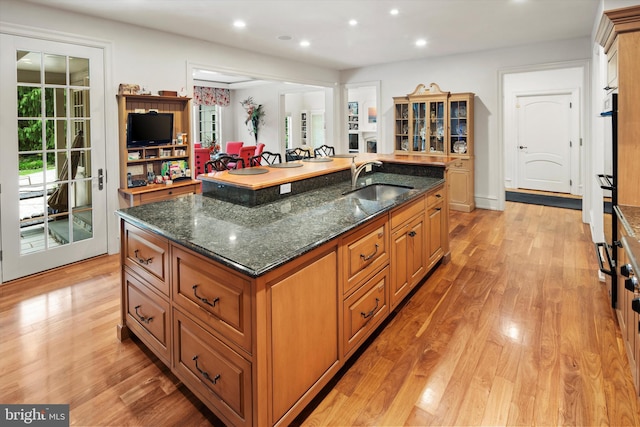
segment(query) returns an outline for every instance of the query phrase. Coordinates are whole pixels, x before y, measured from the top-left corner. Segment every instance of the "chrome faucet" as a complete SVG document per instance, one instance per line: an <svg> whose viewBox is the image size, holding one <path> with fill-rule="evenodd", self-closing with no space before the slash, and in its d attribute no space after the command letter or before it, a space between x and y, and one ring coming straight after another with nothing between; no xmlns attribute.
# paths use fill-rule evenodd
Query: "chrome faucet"
<svg viewBox="0 0 640 427"><path fill-rule="evenodd" d="M351 186L352 190L356 190L357 180L361 172L369 165L382 166L382 162L376 160L372 161L368 161L364 163L357 167L355 163L355 158L352 158L351 169Z"/></svg>

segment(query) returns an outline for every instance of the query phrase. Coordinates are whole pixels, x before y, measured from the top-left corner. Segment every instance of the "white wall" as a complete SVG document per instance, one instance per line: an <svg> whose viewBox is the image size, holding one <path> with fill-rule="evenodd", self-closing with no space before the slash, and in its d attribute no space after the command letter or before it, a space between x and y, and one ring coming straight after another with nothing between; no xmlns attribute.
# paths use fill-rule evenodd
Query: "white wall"
<svg viewBox="0 0 640 427"><path fill-rule="evenodd" d="M591 56L591 41L587 38L574 39L458 55L381 65L345 71L341 72L341 78L344 83L354 83L381 80L380 110L378 116L381 135L381 139L378 143L378 152L389 153L393 151L393 101L391 97L405 95L412 92L418 84L435 82L446 92L475 92L475 197L477 206L481 208L498 209L504 188L501 180L502 164L501 132L499 128L499 120L501 104L498 99L499 89L499 72L527 66L535 67L540 65L577 60L588 60Z"/></svg>

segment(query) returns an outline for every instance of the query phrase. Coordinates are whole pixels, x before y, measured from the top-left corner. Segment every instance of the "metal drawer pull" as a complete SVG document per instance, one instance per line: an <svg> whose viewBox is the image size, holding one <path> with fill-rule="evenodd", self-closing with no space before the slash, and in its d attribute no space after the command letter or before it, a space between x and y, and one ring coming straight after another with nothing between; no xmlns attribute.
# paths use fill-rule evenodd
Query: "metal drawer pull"
<svg viewBox="0 0 640 427"><path fill-rule="evenodd" d="M417 233L416 232L412 230L412 232L411 230L408 234L408 236L412 237L416 236Z"/></svg>
<svg viewBox="0 0 640 427"><path fill-rule="evenodd" d="M203 298L197 295L197 289L198 285L196 284L192 286L193 292L195 297L203 303L209 305L213 307L219 302L219 297L214 298L211 302L207 298Z"/></svg>
<svg viewBox="0 0 640 427"><path fill-rule="evenodd" d="M134 256L139 263L145 265L151 264L153 257L147 258L147 259L139 257L138 255L139 251L137 248L134 252Z"/></svg>
<svg viewBox="0 0 640 427"><path fill-rule="evenodd" d="M374 252L370 255L368 255L360 254L360 257L364 260L362 261L367 261L374 257L377 253L379 246L376 242Z"/></svg>
<svg viewBox="0 0 640 427"><path fill-rule="evenodd" d="M135 312L139 319L141 321L146 324L150 324L148 323L153 320L153 317L146 317L142 315L138 312L138 310L141 306L139 305L135 307Z"/></svg>
<svg viewBox="0 0 640 427"><path fill-rule="evenodd" d="M361 316L362 315L364 319L366 319L370 317L375 313L378 308L379 303L379 299L377 297L375 306L370 312L366 314L363 312L361 312Z"/></svg>
<svg viewBox="0 0 640 427"><path fill-rule="evenodd" d="M193 361L195 361L195 366L197 370L202 376L213 384L215 385L220 378L220 374L217 374L215 377L211 378L211 376L205 371L199 368L197 361L198 357L197 355L192 358Z"/></svg>

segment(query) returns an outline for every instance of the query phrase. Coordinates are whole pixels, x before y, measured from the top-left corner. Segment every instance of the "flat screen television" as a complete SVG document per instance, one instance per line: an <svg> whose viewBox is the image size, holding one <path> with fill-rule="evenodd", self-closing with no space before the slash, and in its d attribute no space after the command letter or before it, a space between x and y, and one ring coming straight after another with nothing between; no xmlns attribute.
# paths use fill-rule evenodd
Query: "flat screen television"
<svg viewBox="0 0 640 427"><path fill-rule="evenodd" d="M154 145L167 145L172 143L173 135L173 113L159 113L152 112L148 113L129 113L127 123L127 148Z"/></svg>

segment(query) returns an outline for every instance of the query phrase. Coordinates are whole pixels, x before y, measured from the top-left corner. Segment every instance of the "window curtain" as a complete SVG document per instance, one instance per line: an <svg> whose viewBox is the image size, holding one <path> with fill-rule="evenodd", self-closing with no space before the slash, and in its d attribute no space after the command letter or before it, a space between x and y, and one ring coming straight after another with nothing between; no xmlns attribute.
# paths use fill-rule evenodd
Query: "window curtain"
<svg viewBox="0 0 640 427"><path fill-rule="evenodd" d="M195 105L200 105L211 106L218 105L222 107L230 106L230 93L229 89L216 88L208 87L194 86L194 97L193 101Z"/></svg>

